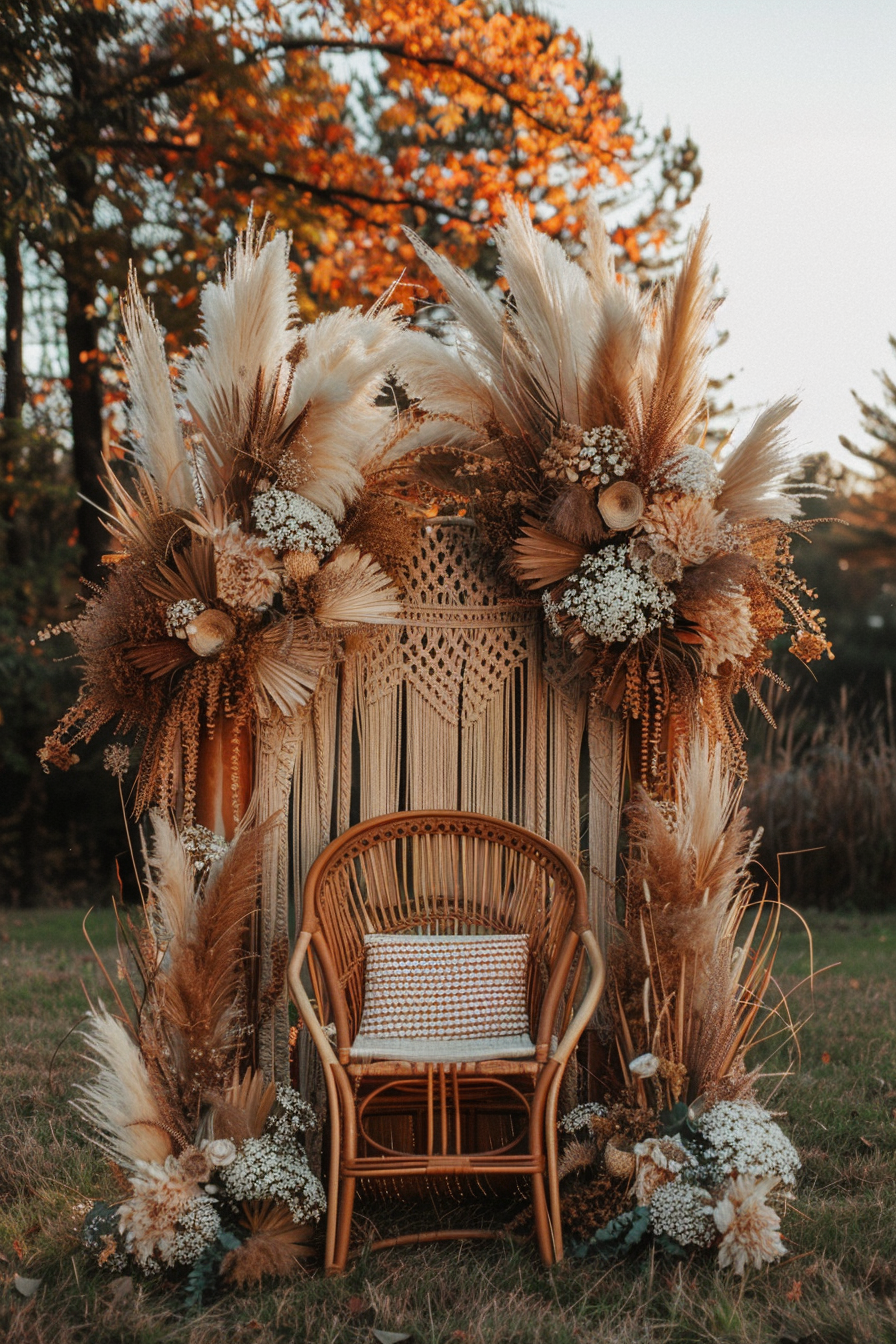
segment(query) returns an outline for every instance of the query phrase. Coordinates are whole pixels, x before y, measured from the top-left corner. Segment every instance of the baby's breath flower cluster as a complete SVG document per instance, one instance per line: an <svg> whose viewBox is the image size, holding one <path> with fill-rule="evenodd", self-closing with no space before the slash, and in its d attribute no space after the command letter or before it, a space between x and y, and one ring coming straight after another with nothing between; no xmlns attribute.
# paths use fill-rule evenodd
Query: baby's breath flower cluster
<svg viewBox="0 0 896 1344"><path fill-rule="evenodd" d="M712 1215L712 1200L708 1191L683 1179L677 1179L661 1185L654 1191L650 1204L651 1225L654 1232L668 1237L682 1246L708 1246L712 1241L716 1231Z"/></svg>
<svg viewBox="0 0 896 1344"><path fill-rule="evenodd" d="M216 1239L221 1227L221 1220L215 1200L209 1194L201 1194L191 1201L179 1217L171 1253L172 1263L189 1264L198 1259L208 1245Z"/></svg>
<svg viewBox="0 0 896 1344"><path fill-rule="evenodd" d="M181 839L185 850L192 857L196 870L201 870L221 858L227 853L229 845L224 837L199 824L193 824L181 830Z"/></svg>
<svg viewBox="0 0 896 1344"><path fill-rule="evenodd" d="M125 744L116 742L109 745L105 748L103 755L103 768L120 781L123 781L127 774L130 762L130 750Z"/></svg>
<svg viewBox="0 0 896 1344"><path fill-rule="evenodd" d="M199 598L187 598L173 602L166 608L166 629L169 636L181 635L188 624L206 609L206 605Z"/></svg>
<svg viewBox="0 0 896 1344"><path fill-rule="evenodd" d="M556 1127L562 1132L572 1134L578 1131L590 1129L592 1120L605 1117L608 1113L606 1107L598 1103L587 1103L577 1106L563 1116Z"/></svg>
<svg viewBox="0 0 896 1344"><path fill-rule="evenodd" d="M227 1231L231 1239L244 1240L240 1206L246 1200L275 1201L285 1205L296 1224L316 1222L327 1209L323 1185L311 1170L298 1134L316 1125L316 1114L293 1088L277 1087L277 1106L261 1136L238 1140L222 1137L185 1145L177 1156L169 1155L163 1163L134 1160L129 1177L130 1192L119 1206L110 1206L108 1213L115 1220L108 1225L106 1206L98 1205L99 1217L88 1211L84 1240L100 1262L122 1268L128 1258L148 1274L160 1273L163 1268L194 1264Z"/></svg>
<svg viewBox="0 0 896 1344"><path fill-rule="evenodd" d="M287 1204L296 1224L318 1220L324 1211L326 1203L322 1184L310 1169L304 1151L294 1144L287 1146L277 1134L267 1133L257 1138L251 1137L244 1140L234 1161L220 1170L224 1185L230 1198L237 1203L248 1200L280 1199Z"/></svg>
<svg viewBox="0 0 896 1344"><path fill-rule="evenodd" d="M660 582L646 565L630 552L628 545L608 545L596 553L587 555L571 577L567 587L557 604L559 610L577 619L585 633L605 643L638 641L664 623L671 624L675 600L675 594Z"/></svg>
<svg viewBox="0 0 896 1344"><path fill-rule="evenodd" d="M699 1130L709 1149L709 1162L719 1181L734 1175L751 1176L760 1179L775 1177L785 1186L794 1186L801 1164L796 1149L767 1111L753 1103L722 1101L711 1107L699 1121Z"/></svg>
<svg viewBox="0 0 896 1344"><path fill-rule="evenodd" d="M607 485L627 475L634 467L634 457L629 439L622 430L606 425L583 431L578 427L562 422L539 464L546 478L569 484L579 483L588 490Z"/></svg>
<svg viewBox="0 0 896 1344"><path fill-rule="evenodd" d="M254 496L251 503L252 517L257 528L275 552L311 550L320 558L330 553L340 543L340 535L331 516L307 498L292 491L272 488Z"/></svg>

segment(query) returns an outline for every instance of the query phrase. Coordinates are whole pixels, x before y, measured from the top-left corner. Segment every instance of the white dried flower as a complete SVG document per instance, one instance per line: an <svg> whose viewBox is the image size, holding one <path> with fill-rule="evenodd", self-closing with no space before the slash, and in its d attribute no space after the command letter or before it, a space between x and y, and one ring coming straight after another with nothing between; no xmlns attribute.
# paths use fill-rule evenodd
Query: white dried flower
<svg viewBox="0 0 896 1344"><path fill-rule="evenodd" d="M193 860L195 869L198 871L221 858L228 852L229 845L224 837L199 824L195 823L181 830L181 840L184 848Z"/></svg>
<svg viewBox="0 0 896 1344"><path fill-rule="evenodd" d="M206 605L199 599L193 598L179 600L172 603L166 608L166 630L169 636L175 636L182 639L186 639L186 626L206 609Z"/></svg>
<svg viewBox="0 0 896 1344"><path fill-rule="evenodd" d="M606 1117L608 1108L598 1103L584 1103L574 1108L563 1116L559 1121L557 1127L560 1132L571 1134L581 1130L590 1129L594 1119Z"/></svg>
<svg viewBox="0 0 896 1344"><path fill-rule="evenodd" d="M656 488L661 485L679 490L686 494L706 496L712 499L721 492L722 484L713 456L707 449L692 445L685 448L666 463L658 479L651 483Z"/></svg>
<svg viewBox="0 0 896 1344"><path fill-rule="evenodd" d="M163 1165L139 1160L134 1163L135 1171L130 1179L131 1193L119 1208L119 1229L134 1257L144 1268L155 1260L169 1265L176 1263L178 1228L190 1205L204 1194L198 1182L183 1172L177 1159L170 1155Z"/></svg>
<svg viewBox="0 0 896 1344"><path fill-rule="evenodd" d="M292 1130L307 1130L317 1128L317 1116L313 1108L302 1096L298 1091L284 1084L277 1086L276 1093L277 1101L283 1113L281 1118L277 1123L277 1127L285 1124Z"/></svg>
<svg viewBox="0 0 896 1344"><path fill-rule="evenodd" d="M189 1264L198 1259L208 1245L216 1239L221 1226L221 1220L214 1200L207 1193L198 1196L188 1204L179 1217L171 1254L171 1263Z"/></svg>
<svg viewBox="0 0 896 1344"><path fill-rule="evenodd" d="M542 603L550 632L556 638L561 638L563 631L558 619L559 606L550 598L549 594L546 590L542 595Z"/></svg>
<svg viewBox="0 0 896 1344"><path fill-rule="evenodd" d="M636 1077L644 1079L654 1076L660 1068L660 1060L653 1053L645 1053L632 1060L628 1065L629 1071Z"/></svg>
<svg viewBox="0 0 896 1344"><path fill-rule="evenodd" d="M770 1263L784 1255L786 1250L780 1235L780 1216L765 1202L766 1196L778 1183L776 1178L768 1177L759 1180L751 1176L739 1176L730 1181L722 1197L712 1211L716 1227L722 1235L718 1253L719 1267L731 1266L736 1274L743 1275L748 1264L758 1269L765 1263Z"/></svg>
<svg viewBox="0 0 896 1344"><path fill-rule="evenodd" d="M596 427L584 431L579 427L563 421L554 434L550 444L539 464L546 478L557 480L562 484L579 484L590 490L623 477L634 467L634 456L631 444L623 430L607 425Z"/></svg>
<svg viewBox="0 0 896 1344"><path fill-rule="evenodd" d="M237 1203L247 1200L279 1199L287 1204L296 1223L317 1221L325 1211L326 1201L323 1186L311 1170L303 1150L294 1144L288 1146L276 1135L266 1134L257 1138L251 1137L244 1140L233 1163L221 1169L224 1184L231 1199Z"/></svg>
<svg viewBox="0 0 896 1344"><path fill-rule="evenodd" d="M202 1150L211 1165L219 1168L231 1165L236 1158L237 1152L235 1144L230 1139L217 1139L215 1140L207 1140L202 1146Z"/></svg>
<svg viewBox="0 0 896 1344"><path fill-rule="evenodd" d="M596 553L587 555L572 576L558 604L559 609L578 619L585 633L605 643L637 641L664 623L671 624L675 594L659 582L649 569L629 553L628 546L610 544Z"/></svg>
<svg viewBox="0 0 896 1344"><path fill-rule="evenodd" d="M687 1167L694 1165L692 1158L676 1139L652 1137L635 1144L632 1151L635 1161L635 1197L637 1205L649 1205L655 1191L662 1185L672 1180Z"/></svg>
<svg viewBox="0 0 896 1344"><path fill-rule="evenodd" d="M653 1192L650 1204L651 1229L657 1234L664 1234L682 1246L708 1246L714 1238L715 1228L710 1209L711 1198L706 1189L679 1178L663 1184Z"/></svg>
<svg viewBox="0 0 896 1344"><path fill-rule="evenodd" d="M723 1101L710 1108L699 1120L698 1128L709 1148L707 1160L719 1180L735 1175L759 1178L775 1178L786 1186L793 1186L801 1165L796 1149L767 1111L754 1103Z"/></svg>
<svg viewBox="0 0 896 1344"><path fill-rule="evenodd" d="M340 543L340 535L332 517L309 499L292 491L272 488L254 496L251 503L253 521L274 551L281 552L289 550L312 551L320 558L328 554Z"/></svg>

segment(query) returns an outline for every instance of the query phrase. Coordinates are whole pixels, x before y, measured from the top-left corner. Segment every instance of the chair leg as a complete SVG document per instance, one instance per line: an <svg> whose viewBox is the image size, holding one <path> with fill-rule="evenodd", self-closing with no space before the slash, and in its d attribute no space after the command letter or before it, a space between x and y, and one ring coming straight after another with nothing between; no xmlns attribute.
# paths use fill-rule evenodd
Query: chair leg
<svg viewBox="0 0 896 1344"><path fill-rule="evenodd" d="M551 1232L551 1227L544 1185L544 1180L541 1174L535 1174L532 1178L532 1197L534 1224L536 1241L543 1263L547 1266L551 1266L554 1262L554 1253Z"/></svg>
<svg viewBox="0 0 896 1344"><path fill-rule="evenodd" d="M549 1089L545 1111L546 1178L550 1209L551 1233L555 1257L557 1262L563 1259L562 1221L561 1217L558 1166L557 1114L559 1093L562 1082L563 1072L559 1069L553 1078Z"/></svg>
<svg viewBox="0 0 896 1344"><path fill-rule="evenodd" d="M329 1273L338 1274L344 1271L348 1257L356 1182L355 1178L343 1177L340 1181L334 1257Z"/></svg>
<svg viewBox="0 0 896 1344"><path fill-rule="evenodd" d="M325 1064L324 1069L328 1094L330 1133L330 1149L327 1196L327 1217L324 1262L324 1270L327 1275L333 1272L337 1220L339 1204L338 1192L341 1161L341 1142L342 1118L337 1087L333 1077L332 1067Z"/></svg>

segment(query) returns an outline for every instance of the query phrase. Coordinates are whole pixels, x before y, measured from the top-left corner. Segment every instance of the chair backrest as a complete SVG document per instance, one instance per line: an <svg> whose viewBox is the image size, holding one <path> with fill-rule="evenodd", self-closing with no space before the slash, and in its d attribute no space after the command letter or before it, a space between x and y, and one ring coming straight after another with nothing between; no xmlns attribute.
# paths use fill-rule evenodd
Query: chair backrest
<svg viewBox="0 0 896 1344"><path fill-rule="evenodd" d="M529 940L528 1008L533 1032L538 1024L546 985L561 953L572 959L570 935L588 927L587 895L583 879L574 859L551 843L512 823L472 813L424 810L389 815L361 822L329 845L310 870L304 892L303 929L312 934L312 949L323 973L340 1047L347 1047L357 1031L363 1006L365 933L415 932L422 934L527 933Z"/></svg>

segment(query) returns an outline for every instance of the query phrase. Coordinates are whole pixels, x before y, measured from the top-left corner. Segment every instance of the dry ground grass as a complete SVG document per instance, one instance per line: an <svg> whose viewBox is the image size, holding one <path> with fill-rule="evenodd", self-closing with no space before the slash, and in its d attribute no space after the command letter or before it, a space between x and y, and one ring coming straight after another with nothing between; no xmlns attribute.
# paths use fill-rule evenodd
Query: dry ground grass
<svg viewBox="0 0 896 1344"><path fill-rule="evenodd" d="M813 920L817 964L843 963L818 981L813 1016L802 1033L802 1069L781 1084L773 1102L804 1157L798 1200L784 1223L792 1254L780 1264L741 1283L699 1259L677 1263L647 1254L609 1269L594 1262L568 1262L546 1274L529 1249L500 1244L455 1244L361 1256L343 1279L313 1276L244 1296L225 1294L200 1312L187 1313L177 1291L93 1270L79 1250L73 1204L115 1192L105 1165L80 1134L67 1100L84 1068L71 1030L83 1010L81 979L93 990L99 983L73 911L22 913L0 912L0 1019L3 1023L2 1118L0 1126L0 1334L12 1344L230 1344L312 1340L316 1344L374 1344L373 1329L407 1333L417 1344L679 1344L724 1340L748 1344L838 1344L896 1342L896 1027L896 917L818 916ZM786 934L778 962L783 981L792 983L808 969L805 943L795 932ZM35 1296L26 1302L12 1287L14 1273L43 1280ZM111 920L93 916L98 943L110 948ZM814 1008L808 991L794 1002L804 1015ZM389 1213L367 1209L381 1230Z"/></svg>

